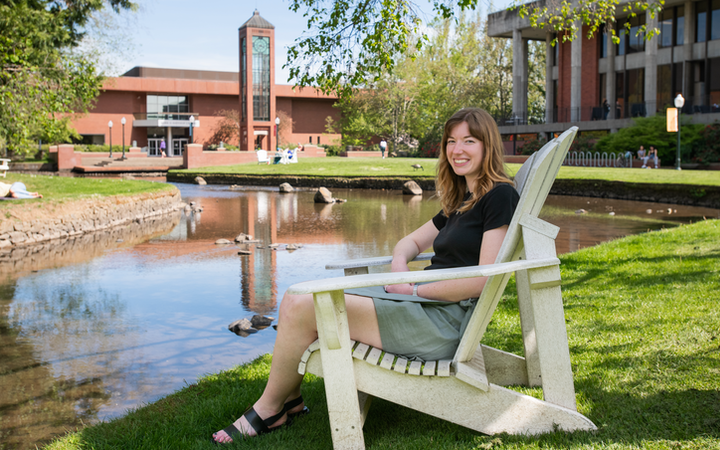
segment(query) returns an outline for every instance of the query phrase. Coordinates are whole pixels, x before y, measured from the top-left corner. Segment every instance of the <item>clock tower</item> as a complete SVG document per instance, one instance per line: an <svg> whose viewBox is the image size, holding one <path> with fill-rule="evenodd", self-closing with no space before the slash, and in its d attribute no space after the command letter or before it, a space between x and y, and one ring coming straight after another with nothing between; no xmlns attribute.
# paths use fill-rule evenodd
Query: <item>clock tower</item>
<svg viewBox="0 0 720 450"><path fill-rule="evenodd" d="M239 28L240 56L239 78L240 128L240 150L251 150L262 149L274 152L278 145L278 140L276 122L276 110L274 76L274 66L275 62L274 47L274 26L260 16L256 9L253 16Z"/></svg>

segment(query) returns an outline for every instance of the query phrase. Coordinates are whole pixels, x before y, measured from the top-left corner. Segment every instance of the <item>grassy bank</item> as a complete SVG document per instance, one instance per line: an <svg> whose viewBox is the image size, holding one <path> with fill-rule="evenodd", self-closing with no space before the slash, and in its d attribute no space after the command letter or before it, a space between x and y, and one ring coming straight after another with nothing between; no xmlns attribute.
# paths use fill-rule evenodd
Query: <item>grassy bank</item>
<svg viewBox="0 0 720 450"><path fill-rule="evenodd" d="M98 179L20 174L8 172L6 179L0 179L2 183L11 184L18 181L25 183L29 192L38 192L43 195L43 199L15 200L5 200L0 203L0 208L9 206L14 204L63 202L91 198L100 196L125 195L130 195L174 189L174 187L166 184L139 180L112 179L108 178Z"/></svg>
<svg viewBox="0 0 720 450"><path fill-rule="evenodd" d="M705 221L691 225L629 237L562 256L563 294L579 411L589 417L600 429L595 433L555 433L537 437L485 436L376 399L365 427L367 448L428 449L720 449L720 309L717 302L720 290L720 221ZM211 433L226 426L260 395L268 376L270 357L266 355L251 363L208 376L178 392L116 420L81 430L47 446L55 450L84 449L217 449L209 440ZM232 445L227 448L300 449L330 449L331 441L322 380L307 377L303 393L312 412L284 431ZM486 336L485 343L522 354L517 306L510 295L501 303ZM534 396L541 395L537 389L522 389Z"/></svg>
<svg viewBox="0 0 720 450"><path fill-rule="evenodd" d="M359 177L408 176L434 178L437 159L419 158L332 158L301 158L298 164L259 165L255 163L226 166L207 167L185 170L174 170L170 172L208 174L286 175L297 175L331 177ZM669 169L651 170L643 169L562 167L558 176L559 179L577 179L614 181L631 183L676 184L711 186L720 186L720 172L696 170L680 171ZM520 164L508 164L509 169L512 174L519 169ZM413 169L412 164L420 164L424 169Z"/></svg>

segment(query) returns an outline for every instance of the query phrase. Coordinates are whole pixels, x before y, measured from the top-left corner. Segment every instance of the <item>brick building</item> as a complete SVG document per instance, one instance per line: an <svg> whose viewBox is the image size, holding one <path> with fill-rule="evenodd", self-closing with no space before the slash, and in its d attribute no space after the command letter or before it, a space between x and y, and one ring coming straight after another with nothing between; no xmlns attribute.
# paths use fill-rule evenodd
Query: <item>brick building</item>
<svg viewBox="0 0 720 450"><path fill-rule="evenodd" d="M278 145L277 127L278 115L290 118L292 126L282 137L286 144L329 144L339 139L340 135L324 133L328 115L338 121L339 112L333 106L337 98L323 94L312 88L296 88L292 86L275 84L274 26L260 16L257 9L251 18L239 28L240 54L240 66L238 72L222 72L136 67L121 76L107 79L95 106L88 114L74 120L73 125L82 137L82 143L93 144L112 143L116 145L123 143L143 148L151 156L160 156L160 146L164 139L168 156L181 156L187 144L191 142L209 145L216 128L223 118L221 111L237 110L240 117L240 141L230 143L244 150L264 149L273 151Z"/></svg>
<svg viewBox="0 0 720 450"><path fill-rule="evenodd" d="M502 135L541 134L548 137L576 124L582 132L612 132L632 124L632 118L663 113L677 95L682 94L686 101L682 113L691 115L694 123L711 123L720 119L720 0L667 0L660 15L653 18L643 13L632 19L622 12L622 4L618 7L617 30L623 30L630 21L630 34L619 34L620 44L614 44L604 28L595 37L588 39L586 26L582 28L581 36L570 42L560 42L554 47L550 44L556 35L548 31L532 28L528 19L519 18L516 10L506 10L490 14L488 18L488 36L510 38L513 42L513 115L498 121ZM538 40L546 42L545 117L529 117L527 104L528 78L528 40ZM648 29L659 28L661 35L648 40L635 35L644 23Z"/></svg>

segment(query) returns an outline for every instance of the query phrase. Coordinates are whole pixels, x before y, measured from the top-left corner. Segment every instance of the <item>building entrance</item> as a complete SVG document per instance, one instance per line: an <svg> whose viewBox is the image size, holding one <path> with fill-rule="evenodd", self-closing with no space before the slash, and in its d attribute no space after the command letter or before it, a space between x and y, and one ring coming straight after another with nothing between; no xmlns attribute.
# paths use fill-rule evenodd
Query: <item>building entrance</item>
<svg viewBox="0 0 720 450"><path fill-rule="evenodd" d="M159 157L161 156L160 144L161 146L162 139L153 138L149 138L148 141L148 156L152 156Z"/></svg>
<svg viewBox="0 0 720 450"><path fill-rule="evenodd" d="M174 139L173 138L172 153L167 156L182 156L185 150L188 143L188 138L178 138Z"/></svg>

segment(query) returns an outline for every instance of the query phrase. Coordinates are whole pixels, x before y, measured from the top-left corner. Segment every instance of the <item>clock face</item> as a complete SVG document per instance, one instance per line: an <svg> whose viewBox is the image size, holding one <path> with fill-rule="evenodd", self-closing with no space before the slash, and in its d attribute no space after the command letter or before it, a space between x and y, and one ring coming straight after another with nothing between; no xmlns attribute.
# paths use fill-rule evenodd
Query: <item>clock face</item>
<svg viewBox="0 0 720 450"><path fill-rule="evenodd" d="M258 39L254 39L253 46L253 52L263 54L267 53L268 47L267 38L256 38Z"/></svg>

